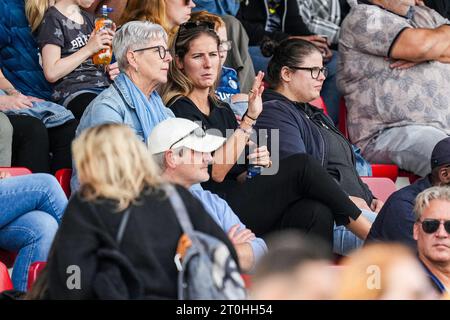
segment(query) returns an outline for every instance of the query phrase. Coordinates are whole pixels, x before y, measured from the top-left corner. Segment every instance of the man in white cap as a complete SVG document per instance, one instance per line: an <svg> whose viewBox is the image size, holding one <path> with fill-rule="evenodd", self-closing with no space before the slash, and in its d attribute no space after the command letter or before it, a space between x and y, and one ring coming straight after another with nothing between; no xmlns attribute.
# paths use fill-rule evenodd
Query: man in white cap
<svg viewBox="0 0 450 320"><path fill-rule="evenodd" d="M244 272L252 269L257 261L267 250L267 246L261 238L257 238L241 221L225 201L215 194L202 189L199 183L209 181L208 165L212 160L211 153L221 147L226 139L221 137L205 133L197 124L189 120L181 118L170 118L158 124L153 130L148 139L149 150L153 155L155 160L162 170L162 175L168 182L181 185L189 189L194 196L200 200L206 210L228 235L234 245L238 255L241 268Z"/></svg>

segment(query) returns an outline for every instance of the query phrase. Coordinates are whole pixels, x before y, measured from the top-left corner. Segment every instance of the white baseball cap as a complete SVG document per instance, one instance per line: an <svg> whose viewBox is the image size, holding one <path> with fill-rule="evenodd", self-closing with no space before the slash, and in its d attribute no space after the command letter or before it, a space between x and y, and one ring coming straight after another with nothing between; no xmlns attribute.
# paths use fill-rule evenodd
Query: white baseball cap
<svg viewBox="0 0 450 320"><path fill-rule="evenodd" d="M200 152L211 152L216 150L222 146L226 139L215 135L207 134L199 125L192 121L182 118L170 118L163 121L156 126L154 128L147 141L150 152L153 154L164 152L170 149L175 149L181 147L185 147Z"/></svg>

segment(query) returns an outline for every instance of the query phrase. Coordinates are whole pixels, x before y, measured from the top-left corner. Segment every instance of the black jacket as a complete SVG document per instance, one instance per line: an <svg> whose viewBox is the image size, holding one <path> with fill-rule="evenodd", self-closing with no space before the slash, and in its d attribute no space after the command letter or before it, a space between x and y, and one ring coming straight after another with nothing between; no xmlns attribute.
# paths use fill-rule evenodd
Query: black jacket
<svg viewBox="0 0 450 320"><path fill-rule="evenodd" d="M98 271L98 248L110 247L112 239L116 238L122 214L115 212L112 202L107 200L96 203L88 203L77 193L70 200L60 227L55 238L48 262L49 299L95 299L92 283ZM177 277L178 273L174 261L177 245L182 231L168 198L161 193L153 193L142 195L138 204L133 205L120 247L121 251L131 262L144 288L144 297L151 299L177 299ZM237 255L227 236L208 214L198 200L182 187L176 187L184 202L189 215L195 229L211 235L224 242L237 262ZM69 266L78 266L81 273L81 289L69 290L66 284L71 274Z"/></svg>
<svg viewBox="0 0 450 320"><path fill-rule="evenodd" d="M269 32L265 31L265 28L268 15L268 0L246 0L241 3L240 8L236 16L241 22L246 30L249 37L249 46L259 45L264 37L265 36L279 41L291 36L299 36L310 35L313 33L310 32L300 16L297 0L282 0L281 4L277 11L281 13L281 30L274 32Z"/></svg>
<svg viewBox="0 0 450 320"><path fill-rule="evenodd" d="M256 126L259 129L280 129L280 134L279 149L280 159L299 153L305 153L309 154L321 163L325 169L328 165L328 158L329 142L318 128L323 126L336 135L343 136L340 132L334 125L332 120L319 109L309 104L297 103L292 101L275 91L269 89L264 91L263 96L264 107L262 112L258 119ZM362 190L362 193L356 194L349 190L345 190L349 195L358 196L364 199L369 203L373 200L373 196L368 187L362 181L356 173L356 162L354 153L352 152L352 161L354 172L348 173L356 177L355 184L359 185L358 189ZM269 134L268 148L272 145ZM344 138L348 143L351 150L351 144Z"/></svg>
<svg viewBox="0 0 450 320"><path fill-rule="evenodd" d="M448 19L450 19L450 1L448 0L425 0L426 5L431 8L435 10L439 13L444 17Z"/></svg>

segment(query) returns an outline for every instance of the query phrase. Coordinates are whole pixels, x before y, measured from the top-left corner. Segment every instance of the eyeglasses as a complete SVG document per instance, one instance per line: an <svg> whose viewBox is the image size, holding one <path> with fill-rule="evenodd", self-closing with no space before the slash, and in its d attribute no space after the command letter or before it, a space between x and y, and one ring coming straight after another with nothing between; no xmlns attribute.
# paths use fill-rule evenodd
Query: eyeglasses
<svg viewBox="0 0 450 320"><path fill-rule="evenodd" d="M227 51L231 50L232 46L232 41L230 40L226 40L228 41L221 41L219 45L219 50L222 51Z"/></svg>
<svg viewBox="0 0 450 320"><path fill-rule="evenodd" d="M318 79L321 72L326 78L328 74L328 68L326 67L321 67L323 68L317 67L303 67L289 66L289 68L299 70L309 70L311 73L311 77L314 79Z"/></svg>
<svg viewBox="0 0 450 320"><path fill-rule="evenodd" d="M190 136L193 135L199 138L202 138L206 136L206 132L200 127L198 127L193 130L170 145L169 149L172 149L173 146Z"/></svg>
<svg viewBox="0 0 450 320"><path fill-rule="evenodd" d="M422 225L422 230L426 233L431 234L436 232L439 228L441 224L443 224L445 229L448 234L450 234L450 220L427 219L426 219L422 221L419 220L416 222Z"/></svg>
<svg viewBox="0 0 450 320"><path fill-rule="evenodd" d="M159 55L162 60L165 59L165 58L168 52L170 55L170 50L166 48L165 47L160 45L161 46L155 46L149 47L133 50L133 52L145 51L146 50L157 49Z"/></svg>

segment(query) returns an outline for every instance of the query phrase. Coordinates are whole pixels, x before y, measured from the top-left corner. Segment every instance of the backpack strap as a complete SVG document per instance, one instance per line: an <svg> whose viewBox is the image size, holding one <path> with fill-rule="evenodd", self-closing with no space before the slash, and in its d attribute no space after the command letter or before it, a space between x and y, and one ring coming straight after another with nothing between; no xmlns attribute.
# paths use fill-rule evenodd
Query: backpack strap
<svg viewBox="0 0 450 320"><path fill-rule="evenodd" d="M119 246L121 242L130 216L131 206L125 210L122 215L121 221L115 239L116 244ZM93 203L89 202L89 205L99 221L102 228L106 231L108 230L103 220L98 212L96 207ZM111 235L108 236L111 238Z"/></svg>
<svg viewBox="0 0 450 320"><path fill-rule="evenodd" d="M116 242L120 245L129 219L131 209L129 207L123 214L123 216L121 220L116 238Z"/></svg>
<svg viewBox="0 0 450 320"><path fill-rule="evenodd" d="M184 233L188 235L194 245L201 250L201 246L197 242L198 240L194 233L194 229L193 227L185 206L183 201L180 196L175 187L169 184L165 184L163 187L165 190L168 196L179 222Z"/></svg>

